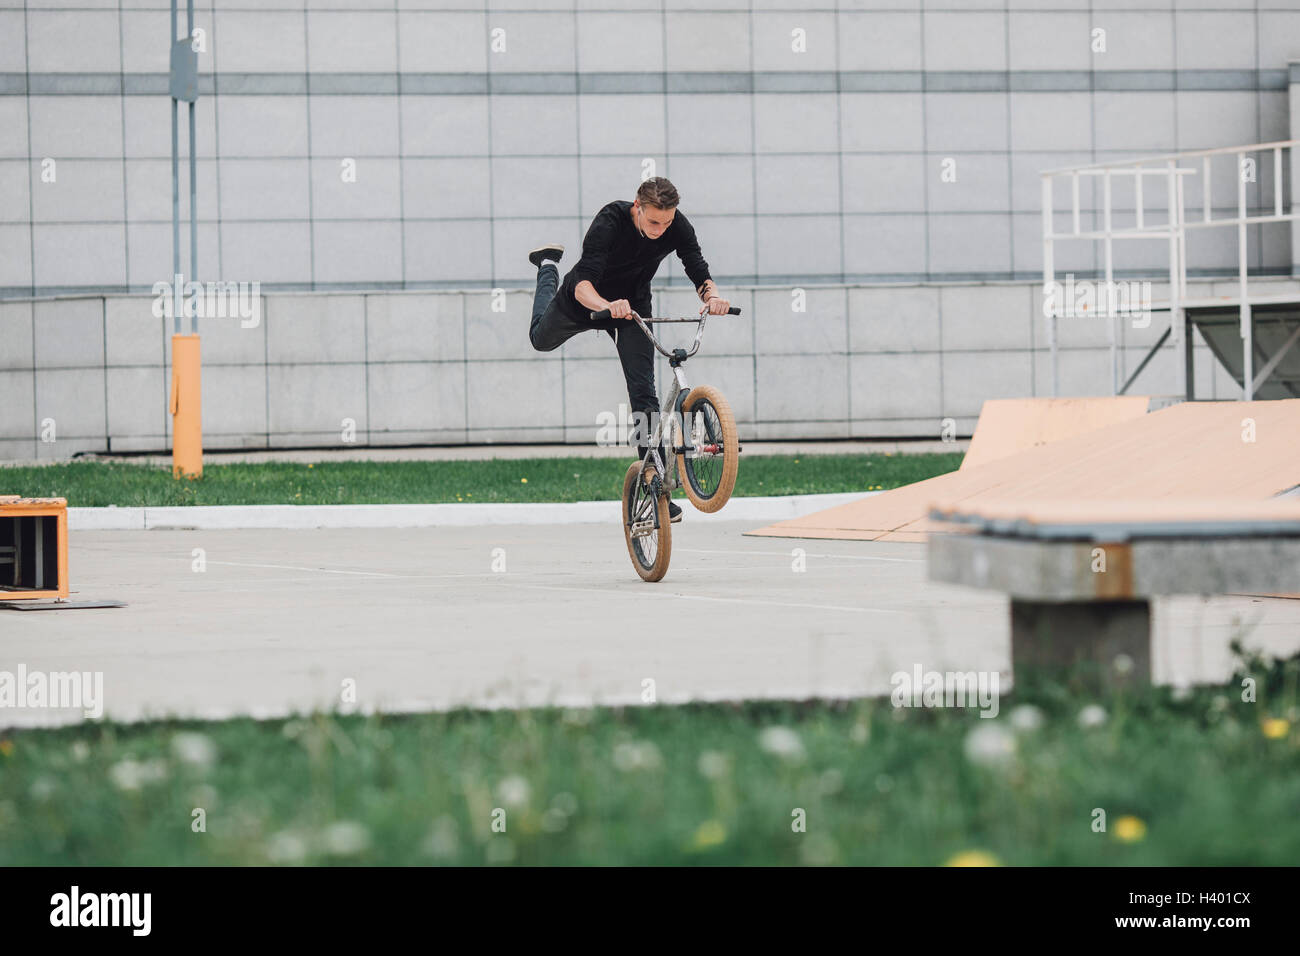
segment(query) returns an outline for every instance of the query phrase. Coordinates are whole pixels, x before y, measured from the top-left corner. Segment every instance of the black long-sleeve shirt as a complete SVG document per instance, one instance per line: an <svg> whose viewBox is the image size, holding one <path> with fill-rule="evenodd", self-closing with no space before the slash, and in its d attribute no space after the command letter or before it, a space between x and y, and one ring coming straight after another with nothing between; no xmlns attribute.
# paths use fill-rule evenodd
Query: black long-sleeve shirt
<svg viewBox="0 0 1300 956"><path fill-rule="evenodd" d="M616 200L607 204L597 213L585 235L581 258L565 276L557 293L557 300L571 316L590 323L590 310L575 299L576 286L582 281L589 280L598 293L607 300L628 299L639 314L648 315L651 301L650 285L662 260L673 252L677 253L688 276L696 288L711 277L691 224L678 208L672 223L657 240L642 236L633 222L631 213L632 201ZM591 323L594 328L605 328L605 323ZM623 325L626 320L609 320Z"/></svg>

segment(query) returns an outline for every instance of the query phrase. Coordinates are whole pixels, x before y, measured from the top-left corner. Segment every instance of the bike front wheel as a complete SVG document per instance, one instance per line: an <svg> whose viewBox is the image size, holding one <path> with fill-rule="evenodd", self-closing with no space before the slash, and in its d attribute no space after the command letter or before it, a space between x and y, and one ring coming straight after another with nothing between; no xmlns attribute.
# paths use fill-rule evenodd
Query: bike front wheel
<svg viewBox="0 0 1300 956"><path fill-rule="evenodd" d="M703 513L717 512L728 502L733 492L738 471L739 445L734 416L728 402L718 389L711 386L701 386L690 389L682 406L684 429L693 449L692 455L678 453L678 469L684 477L683 488L690 502Z"/></svg>
<svg viewBox="0 0 1300 956"><path fill-rule="evenodd" d="M662 492L662 480L655 476L650 483L640 480L641 464L638 460L630 466L625 477L622 502L623 522L628 550L638 574L646 582L660 581L667 572L671 553L671 533L667 494ZM646 473L653 476L655 469L648 467Z"/></svg>

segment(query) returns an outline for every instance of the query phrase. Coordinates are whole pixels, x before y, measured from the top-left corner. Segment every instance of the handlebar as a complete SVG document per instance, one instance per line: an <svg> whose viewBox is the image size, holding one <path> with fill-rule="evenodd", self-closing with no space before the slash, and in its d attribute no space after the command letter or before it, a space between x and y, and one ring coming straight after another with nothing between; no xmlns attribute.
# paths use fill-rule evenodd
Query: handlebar
<svg viewBox="0 0 1300 956"><path fill-rule="evenodd" d="M676 360L679 357L662 346L646 322L668 322L672 323L689 322L698 322L697 329L692 348L681 357L689 358L697 352L701 343L705 322L710 314L706 312L696 317L678 318L657 318L643 319L633 310L630 314L658 351L666 357ZM590 312L590 318L595 321L613 318L610 310L606 309L597 312ZM726 314L735 315L741 314L740 307L731 306Z"/></svg>

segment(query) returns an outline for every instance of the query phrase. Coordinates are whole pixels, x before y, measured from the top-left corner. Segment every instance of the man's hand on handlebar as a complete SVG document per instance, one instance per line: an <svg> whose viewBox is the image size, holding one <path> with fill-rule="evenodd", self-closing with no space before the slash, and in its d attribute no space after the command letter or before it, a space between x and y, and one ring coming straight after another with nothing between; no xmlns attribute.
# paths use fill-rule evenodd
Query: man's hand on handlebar
<svg viewBox="0 0 1300 956"><path fill-rule="evenodd" d="M632 310L628 299L620 299L609 302L608 308L612 318L619 319L630 319Z"/></svg>
<svg viewBox="0 0 1300 956"><path fill-rule="evenodd" d="M728 314L729 310L731 306L729 301L719 296L714 295L699 311L702 316L706 311L712 315L717 315Z"/></svg>

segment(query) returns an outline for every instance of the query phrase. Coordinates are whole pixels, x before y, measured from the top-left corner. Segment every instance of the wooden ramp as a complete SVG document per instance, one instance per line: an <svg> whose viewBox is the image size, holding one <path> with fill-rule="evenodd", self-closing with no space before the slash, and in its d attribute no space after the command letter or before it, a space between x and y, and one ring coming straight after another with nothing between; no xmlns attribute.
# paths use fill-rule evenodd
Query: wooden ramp
<svg viewBox="0 0 1300 956"><path fill-rule="evenodd" d="M1183 403L1018 452L817 513L747 532L759 536L924 542L930 533L946 529L928 518L931 508L942 503L946 508L997 499L1021 502L1038 499L1109 502L1182 497L1264 500L1294 488L1300 483L1300 399L1251 402L1205 402Z"/></svg>
<svg viewBox="0 0 1300 956"><path fill-rule="evenodd" d="M986 400L983 404L974 435L960 467L966 469L1030 448L1073 437L1109 425L1138 418L1152 411L1172 404L1174 400L1144 396L1107 396L1103 397L1005 399Z"/></svg>

